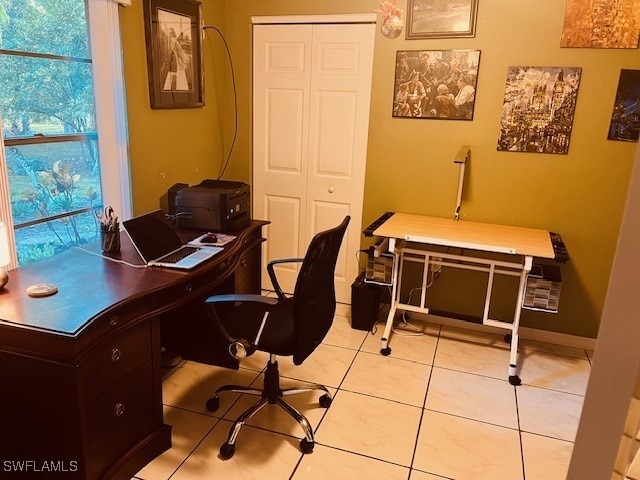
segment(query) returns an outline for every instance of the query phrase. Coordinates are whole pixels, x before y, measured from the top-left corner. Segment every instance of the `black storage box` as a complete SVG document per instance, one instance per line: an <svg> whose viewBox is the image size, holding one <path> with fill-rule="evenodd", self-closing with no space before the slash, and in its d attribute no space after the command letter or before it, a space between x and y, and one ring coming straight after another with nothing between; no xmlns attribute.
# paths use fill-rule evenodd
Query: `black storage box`
<svg viewBox="0 0 640 480"><path fill-rule="evenodd" d="M538 265L534 264L532 269L527 277L523 304L523 308L538 311L549 313L557 313L558 311L560 293L562 280L560 268L555 265Z"/></svg>
<svg viewBox="0 0 640 480"><path fill-rule="evenodd" d="M370 331L375 323L378 317L380 302L380 293L379 286L365 283L364 278L364 273L362 273L356 279L352 285L351 314L351 328L359 330Z"/></svg>

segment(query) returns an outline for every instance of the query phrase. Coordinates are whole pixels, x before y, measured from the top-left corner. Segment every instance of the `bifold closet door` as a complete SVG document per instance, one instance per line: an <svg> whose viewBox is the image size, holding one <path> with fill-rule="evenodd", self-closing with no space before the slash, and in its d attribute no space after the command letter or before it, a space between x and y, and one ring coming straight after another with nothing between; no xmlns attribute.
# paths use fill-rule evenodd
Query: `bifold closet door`
<svg viewBox="0 0 640 480"><path fill-rule="evenodd" d="M338 225L347 214L352 218L336 267L336 295L339 302L350 303L350 286L359 271L356 256L360 244L373 54L374 24L296 24L292 25L254 25L254 48L253 215L270 221L263 258L265 265L270 259L303 257L311 237L319 231ZM285 291L293 291L299 264L280 265L277 273ZM267 288L271 284L264 272L263 285Z"/></svg>

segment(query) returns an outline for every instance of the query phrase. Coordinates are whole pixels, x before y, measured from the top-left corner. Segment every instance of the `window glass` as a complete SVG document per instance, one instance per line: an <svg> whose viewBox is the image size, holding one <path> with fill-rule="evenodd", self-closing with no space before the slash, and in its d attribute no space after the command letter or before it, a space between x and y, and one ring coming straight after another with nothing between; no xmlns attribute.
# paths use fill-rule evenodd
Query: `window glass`
<svg viewBox="0 0 640 480"><path fill-rule="evenodd" d="M93 81L84 0L0 0L0 111L3 125L5 162L18 263L22 265L48 257L71 247L83 245L97 239L99 230L96 214L102 208L101 169L98 148Z"/></svg>
<svg viewBox="0 0 640 480"><path fill-rule="evenodd" d="M0 109L3 115L3 131L5 140L18 137L27 137L35 135L55 135L88 132L95 132L95 113L91 63L54 59L6 55L0 55L0 64L2 68L0 75Z"/></svg>
<svg viewBox="0 0 640 480"><path fill-rule="evenodd" d="M90 58L85 7L84 1L80 0L0 0L0 49L83 58Z"/></svg>
<svg viewBox="0 0 640 480"><path fill-rule="evenodd" d="M97 157L97 143L95 138L81 141L36 144L21 146L9 146L5 148L14 225L18 228L23 224L45 217L53 216L101 205L100 180Z"/></svg>

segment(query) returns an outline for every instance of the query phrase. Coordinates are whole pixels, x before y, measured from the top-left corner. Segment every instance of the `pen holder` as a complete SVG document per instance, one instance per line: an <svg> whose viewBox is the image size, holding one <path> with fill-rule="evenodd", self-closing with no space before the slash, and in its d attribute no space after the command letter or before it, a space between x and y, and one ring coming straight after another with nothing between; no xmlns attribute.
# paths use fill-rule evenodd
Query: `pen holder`
<svg viewBox="0 0 640 480"><path fill-rule="evenodd" d="M118 230L111 231L105 230L101 230L101 237L102 253L111 253L120 252L120 231Z"/></svg>

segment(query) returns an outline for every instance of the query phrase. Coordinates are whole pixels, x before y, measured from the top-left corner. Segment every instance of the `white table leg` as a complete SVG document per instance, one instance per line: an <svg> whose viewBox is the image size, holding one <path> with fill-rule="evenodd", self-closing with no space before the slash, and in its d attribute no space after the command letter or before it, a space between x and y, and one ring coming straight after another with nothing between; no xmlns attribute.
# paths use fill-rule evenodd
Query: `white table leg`
<svg viewBox="0 0 640 480"><path fill-rule="evenodd" d="M400 256L394 250L394 261L392 273L392 289L390 309L387 318L384 331L381 340L381 348L380 353L386 356L391 353L391 349L389 346L389 341L397 309L399 292L400 292L398 274L399 270ZM390 249L391 247L391 242L390 243Z"/></svg>
<svg viewBox="0 0 640 480"><path fill-rule="evenodd" d="M521 384L521 380L517 374L517 366L518 344L519 339L518 330L525 293L527 276L531 270L533 258L527 255L524 260L523 269L520 276L520 281L517 300L515 308L513 326L511 336L510 359L508 371L509 379L510 384L516 386Z"/></svg>

